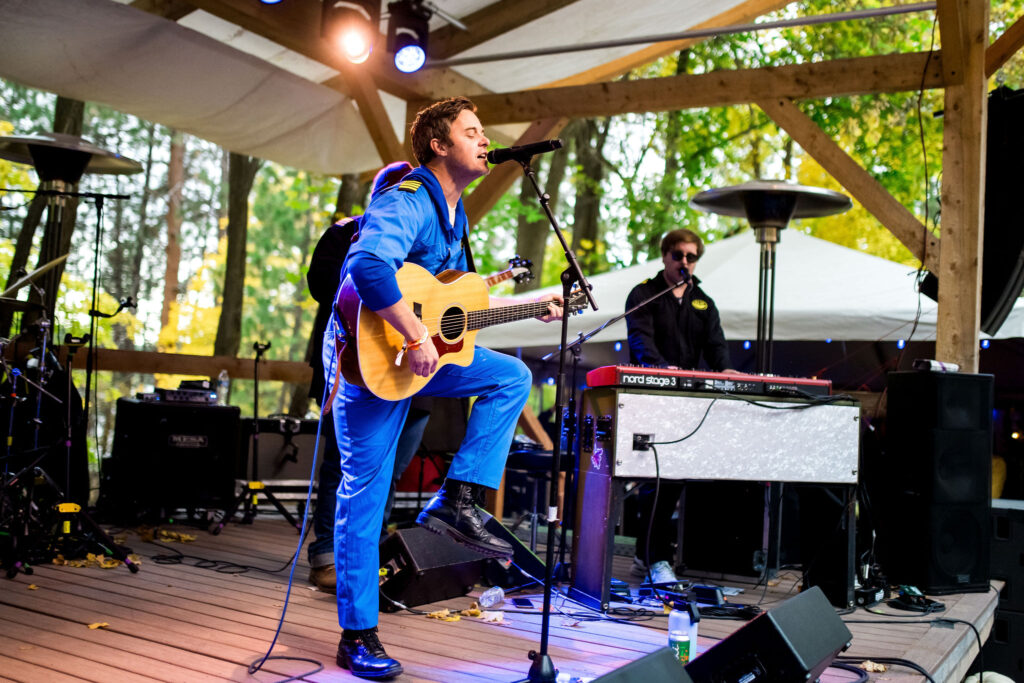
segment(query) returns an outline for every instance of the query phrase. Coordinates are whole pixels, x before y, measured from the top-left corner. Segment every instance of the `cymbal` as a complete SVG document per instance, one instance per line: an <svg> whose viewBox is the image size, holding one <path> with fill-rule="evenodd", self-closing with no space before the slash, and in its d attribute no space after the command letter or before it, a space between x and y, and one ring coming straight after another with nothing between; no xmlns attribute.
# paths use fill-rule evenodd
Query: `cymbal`
<svg viewBox="0 0 1024 683"><path fill-rule="evenodd" d="M790 218L820 217L843 212L853 206L850 198L843 194L829 189L802 185L781 181L756 180L729 187L706 190L695 195L689 202L696 208L718 214L746 218L753 224L764 221L769 221L783 228Z"/></svg>
<svg viewBox="0 0 1024 683"><path fill-rule="evenodd" d="M49 132L42 134L0 137L0 157L15 162L34 166L41 180L61 180L71 183L77 182L83 173L108 174L131 174L141 172L141 163L115 153L105 150L78 136Z"/></svg>
<svg viewBox="0 0 1024 683"><path fill-rule="evenodd" d="M66 260L69 254L65 254L39 267L21 278L1 293L0 297L11 297L22 287L31 282L35 278L42 275Z"/></svg>
<svg viewBox="0 0 1024 683"><path fill-rule="evenodd" d="M37 303L4 297L0 297L0 310L17 311L26 311L41 310L43 305Z"/></svg>

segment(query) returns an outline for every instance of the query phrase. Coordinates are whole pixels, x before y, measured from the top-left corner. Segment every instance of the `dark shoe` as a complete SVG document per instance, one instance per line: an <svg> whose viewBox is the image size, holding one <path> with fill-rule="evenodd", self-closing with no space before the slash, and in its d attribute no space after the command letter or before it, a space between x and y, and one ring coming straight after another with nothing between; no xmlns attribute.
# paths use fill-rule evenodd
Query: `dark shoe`
<svg viewBox="0 0 1024 683"><path fill-rule="evenodd" d="M392 678L404 672L401 664L387 655L377 635L377 628L358 631L344 631L338 647L336 662L340 667L350 670L357 677L379 680Z"/></svg>
<svg viewBox="0 0 1024 683"><path fill-rule="evenodd" d="M337 585L335 565L331 564L318 567L311 567L309 573L309 582L324 592L335 594Z"/></svg>
<svg viewBox="0 0 1024 683"><path fill-rule="evenodd" d="M447 481L429 502L417 518L416 523L439 535L448 535L456 541L482 554L494 557L511 557L513 553L512 545L488 532L475 505L476 495L482 487L462 482Z"/></svg>

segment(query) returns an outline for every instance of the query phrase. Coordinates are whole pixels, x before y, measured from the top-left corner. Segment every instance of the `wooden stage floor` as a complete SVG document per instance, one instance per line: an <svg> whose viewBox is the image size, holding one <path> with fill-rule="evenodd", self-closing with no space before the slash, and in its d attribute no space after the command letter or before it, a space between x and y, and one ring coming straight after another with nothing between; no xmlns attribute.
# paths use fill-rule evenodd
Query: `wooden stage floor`
<svg viewBox="0 0 1024 683"><path fill-rule="evenodd" d="M246 667L266 651L275 633L288 582L288 571L231 573L195 566L195 559L182 564L157 564L151 557L168 552L129 533L125 540L142 558L141 572L132 575L124 566L113 569L44 566L10 580L0 579L0 680L39 681L275 681L314 668L303 662L270 661L251 677ZM525 653L537 648L541 618L509 607L502 625L469 618L447 623L408 613L381 614L381 640L406 669L401 682L514 681L524 676L530 667ZM594 615L573 604L555 600L560 612L553 613L549 653L560 672L588 680L617 668L665 644L667 620L662 616L636 623L589 620ZM847 655L903 657L926 667L936 681L960 681L978 651L973 632L963 624L948 628L917 624L850 623L854 643ZM333 663L339 634L333 597L308 586L304 549L295 576L287 617L273 654L310 658L322 663L325 669L304 679L314 681L358 680ZM169 544L179 552L205 559L275 570L288 562L299 536L279 518L265 518L252 525L228 525L219 537L185 526L176 529L196 536L195 542ZM989 593L945 596L946 616L972 622L986 639L998 596ZM739 628L742 622L706 619L701 622L700 651ZM797 574L785 573L765 591L761 606L768 609L796 592ZM895 682L924 680L910 670L895 668L870 678ZM467 596L420 608L465 609L472 600ZM757 603L763 595L760 587L749 586L733 602ZM856 679L853 674L830 668L821 680L835 683ZM887 619L859 610L843 619L881 622ZM616 557L616 574L628 580L629 558Z"/></svg>

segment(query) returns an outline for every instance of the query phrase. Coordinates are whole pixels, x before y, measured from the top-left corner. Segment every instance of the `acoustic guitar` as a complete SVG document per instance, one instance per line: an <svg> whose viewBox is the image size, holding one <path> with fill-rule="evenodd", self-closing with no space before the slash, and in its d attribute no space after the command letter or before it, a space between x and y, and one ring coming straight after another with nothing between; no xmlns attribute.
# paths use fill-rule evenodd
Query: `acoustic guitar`
<svg viewBox="0 0 1024 683"><path fill-rule="evenodd" d="M484 279L476 273L448 270L434 276L417 264L405 263L395 275L404 300L427 328L439 356L438 370L446 364L469 365L473 358L476 332L486 327L544 315L551 301L545 301L490 308L488 290ZM382 318L363 304L350 278L346 277L334 302L335 310L344 330L346 340L339 353L339 366L347 382L364 387L382 399L396 401L416 394L434 375L418 376L410 370L404 354L400 356L405 340L404 336ZM586 307L586 295L581 291L573 294L565 303L564 314L576 313Z"/></svg>

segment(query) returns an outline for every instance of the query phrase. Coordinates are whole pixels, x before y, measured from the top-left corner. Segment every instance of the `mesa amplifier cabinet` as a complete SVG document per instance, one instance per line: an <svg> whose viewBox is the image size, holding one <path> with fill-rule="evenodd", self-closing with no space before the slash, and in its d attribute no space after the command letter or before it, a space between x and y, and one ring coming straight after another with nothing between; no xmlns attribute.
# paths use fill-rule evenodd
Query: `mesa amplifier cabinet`
<svg viewBox="0 0 1024 683"><path fill-rule="evenodd" d="M858 478L860 407L855 400L836 400L821 404L820 400L682 392L658 393L635 389L604 387L584 391L580 437L580 471L578 481L578 508L575 528L573 597L602 610L607 610L615 522L625 480L660 478L679 480L773 481L856 485ZM656 450L645 447L653 441Z"/></svg>
<svg viewBox="0 0 1024 683"><path fill-rule="evenodd" d="M234 470L238 453L239 407L137 400L122 397L116 404L115 435L111 456L103 461L100 508L106 518L124 523L161 521L176 510L221 509L230 504L234 493Z"/></svg>

